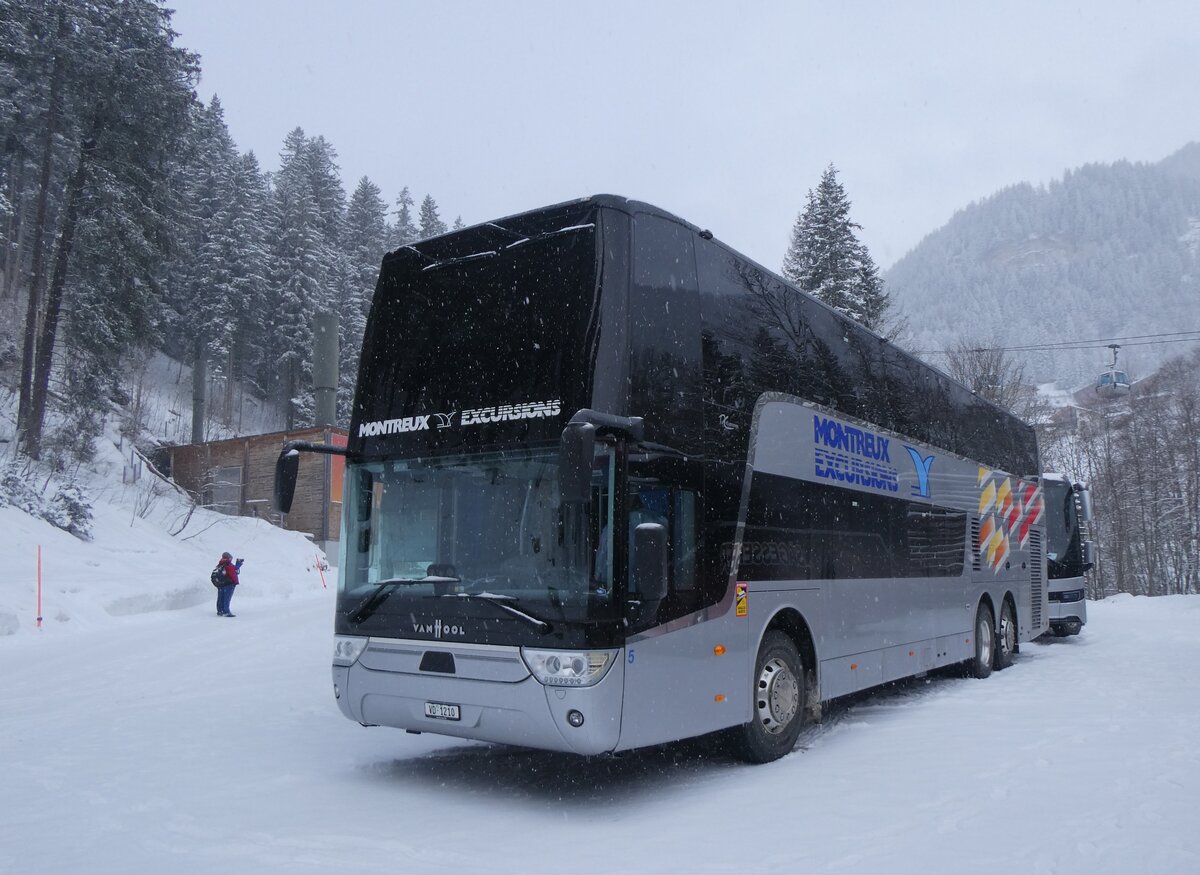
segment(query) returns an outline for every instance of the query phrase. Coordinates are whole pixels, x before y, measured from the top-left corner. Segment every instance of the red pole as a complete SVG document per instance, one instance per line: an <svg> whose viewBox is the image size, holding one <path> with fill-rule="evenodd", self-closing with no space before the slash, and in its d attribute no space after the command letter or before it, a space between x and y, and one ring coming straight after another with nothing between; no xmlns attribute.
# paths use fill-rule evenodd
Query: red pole
<svg viewBox="0 0 1200 875"><path fill-rule="evenodd" d="M41 547L39 544L37 550L37 612L36 625L38 629L42 628L43 621L42 612L42 600Z"/></svg>
<svg viewBox="0 0 1200 875"><path fill-rule="evenodd" d="M325 577L319 554L315 554L316 564L317 569L320 575L323 588L327 588Z"/></svg>

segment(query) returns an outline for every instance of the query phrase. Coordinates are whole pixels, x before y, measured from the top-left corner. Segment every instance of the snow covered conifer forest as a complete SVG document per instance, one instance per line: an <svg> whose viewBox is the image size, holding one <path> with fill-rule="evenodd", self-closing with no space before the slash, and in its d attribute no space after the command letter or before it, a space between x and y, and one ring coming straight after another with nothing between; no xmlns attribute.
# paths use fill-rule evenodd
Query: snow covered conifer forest
<svg viewBox="0 0 1200 875"><path fill-rule="evenodd" d="M390 247L446 230L433 195L425 195L417 217L407 188L389 197L364 176L348 195L339 174L337 148L323 136L294 128L281 145L278 172L264 173L254 153L240 153L227 128L218 96L205 105L195 95L200 59L176 43L168 10L151 0L99 0L87 3L13 0L0 18L0 309L0 372L19 397L19 439L22 450L57 467L87 459L109 405L128 406L127 374L151 350L160 350L187 366L204 359L218 416L228 427L237 416L237 391L248 391L281 407L286 427L310 423L313 404L309 368L313 314L326 310L338 313L343 338L338 414L347 415L362 330L380 259Z"/></svg>

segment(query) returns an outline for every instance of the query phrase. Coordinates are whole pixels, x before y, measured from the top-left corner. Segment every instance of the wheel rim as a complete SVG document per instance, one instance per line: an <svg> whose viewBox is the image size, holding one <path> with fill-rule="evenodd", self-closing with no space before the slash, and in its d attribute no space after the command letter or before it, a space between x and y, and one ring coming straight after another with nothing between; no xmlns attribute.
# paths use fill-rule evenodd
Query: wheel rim
<svg viewBox="0 0 1200 875"><path fill-rule="evenodd" d="M1000 640L1000 645L1005 658L1015 652L1016 636L1015 625L1007 608L1003 614L1001 619Z"/></svg>
<svg viewBox="0 0 1200 875"><path fill-rule="evenodd" d="M977 633L977 637L979 645L979 655L980 663L984 665L990 665L992 661L993 639L993 631L985 616L981 612Z"/></svg>
<svg viewBox="0 0 1200 875"><path fill-rule="evenodd" d="M767 732L773 735L783 732L796 716L800 702L800 693L798 679L785 662L776 657L767 661L759 675L756 691L757 710L760 723Z"/></svg>

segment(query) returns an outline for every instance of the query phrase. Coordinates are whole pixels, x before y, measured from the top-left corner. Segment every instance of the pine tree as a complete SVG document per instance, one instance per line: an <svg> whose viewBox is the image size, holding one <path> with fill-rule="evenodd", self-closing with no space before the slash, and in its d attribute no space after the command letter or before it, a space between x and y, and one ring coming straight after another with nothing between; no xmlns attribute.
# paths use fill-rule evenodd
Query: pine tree
<svg viewBox="0 0 1200 875"><path fill-rule="evenodd" d="M396 221L392 228L392 236L390 248L395 249L419 239L420 234L416 226L413 222L411 213L414 202L407 186L402 189L396 201Z"/></svg>
<svg viewBox="0 0 1200 875"><path fill-rule="evenodd" d="M193 364L193 379L207 382L207 365L210 359L223 363L227 349L224 339L228 325L222 314L228 293L229 264L220 258L218 217L229 201L237 152L226 125L220 100L215 96L207 108L198 104L194 107L189 144L176 171L175 188L179 195L179 219L175 255L165 272L167 309L163 326L168 343L179 358ZM203 420L197 416L193 423L192 440L203 440Z"/></svg>
<svg viewBox="0 0 1200 875"><path fill-rule="evenodd" d="M10 297L27 283L34 221L40 206L43 211L41 226L46 224L44 213L51 205L51 186L38 187L39 170L53 171L55 127L61 126L63 80L65 75L64 52L49 51L48 47L64 45L71 22L66 9L53 3L13 3L0 18L0 132L0 208L0 298Z"/></svg>
<svg viewBox="0 0 1200 875"><path fill-rule="evenodd" d="M287 135L281 157L281 167L273 179L274 187L271 205L273 216L272 254L275 271L271 278L269 308L271 315L265 340L273 365L269 383L276 397L287 408L286 427L294 427L303 414L296 408L305 404L299 393L312 342L311 316L316 311L312 303L322 296L325 279L324 262L316 213L316 204L302 168L303 153L307 139L302 129L296 128Z"/></svg>
<svg viewBox="0 0 1200 875"><path fill-rule="evenodd" d="M331 251L337 251L342 241L346 206L346 198L340 177L336 151L331 143L319 135L308 140L303 151L303 168L307 175L317 212L318 228L324 245Z"/></svg>
<svg viewBox="0 0 1200 875"><path fill-rule="evenodd" d="M872 330L879 331L890 303L877 269L866 248L854 233L861 227L849 219L850 203L831 163L825 171L816 189L808 192L806 206L797 218L782 269L783 275L797 286Z"/></svg>
<svg viewBox="0 0 1200 875"><path fill-rule="evenodd" d="M235 158L228 172L222 200L212 217L212 230L207 244L200 254L200 261L207 266L210 284L204 305L209 314L207 335L208 354L217 366L214 371L225 376L224 416L230 425L234 411L234 383L254 376L258 369L255 339L262 336L266 326L266 287L271 268L267 239L267 192L263 176L253 153Z"/></svg>
<svg viewBox="0 0 1200 875"><path fill-rule="evenodd" d="M147 0L94 0L86 5L56 4L59 9L78 16L77 26L55 30L64 39L50 47L65 69L61 81L63 118L73 120L64 149L68 161L46 294L44 315L38 328L31 382L21 386L21 445L35 459L40 451L60 321L87 319L88 326L74 335L84 345L71 349L70 362L82 372L99 367L108 385L115 385L120 357L131 344L149 342L154 329L153 313L160 269L176 229L170 168L187 136L195 97L191 87L197 71L195 55L174 46L169 11ZM92 302L105 295L120 306L86 307L90 289ZM97 407L102 399L91 396L88 402Z"/></svg>
<svg viewBox="0 0 1200 875"><path fill-rule="evenodd" d="M340 380L338 396L339 420L348 421L366 321L381 262L387 247L388 228L386 221L386 207L379 188L364 175L360 180L347 206L345 250L350 263L352 280L339 307L340 325Z"/></svg>
<svg viewBox="0 0 1200 875"><path fill-rule="evenodd" d="M2 16L5 48L0 57L4 73L5 147L9 159L5 169L10 182L9 206L12 211L5 262L6 287L25 284L27 301L22 350L17 424L20 438L25 441L33 393L34 369L43 294L48 281L53 215L61 203L67 168L77 148L77 131L71 121L73 98L98 63L96 50L81 34L88 33L84 11L65 3L40 3L27 1L9 6L10 15ZM32 191L24 199L13 186L22 185L28 164ZM23 238L28 230L28 282L23 284L26 248ZM47 82L43 88L21 84Z"/></svg>
<svg viewBox="0 0 1200 875"><path fill-rule="evenodd" d="M431 195L426 195L421 206L419 216L419 238L424 239L446 233L447 228L444 222L439 218L437 205Z"/></svg>
<svg viewBox="0 0 1200 875"><path fill-rule="evenodd" d="M271 307L273 315L268 336L278 375L275 392L286 407L288 428L311 421L314 406L311 381L312 321L317 312L337 312L339 303L352 279L351 265L340 248L344 233L345 205L333 148L323 137L309 139L299 127L287 136L281 156L281 167L276 175L273 203L275 226L273 244L275 275Z"/></svg>

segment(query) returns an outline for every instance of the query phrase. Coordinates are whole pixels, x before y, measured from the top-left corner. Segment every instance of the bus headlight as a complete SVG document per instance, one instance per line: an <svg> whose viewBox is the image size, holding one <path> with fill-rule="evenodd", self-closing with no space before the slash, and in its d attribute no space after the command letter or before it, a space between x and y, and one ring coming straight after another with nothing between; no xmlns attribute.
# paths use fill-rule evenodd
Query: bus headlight
<svg viewBox="0 0 1200 875"><path fill-rule="evenodd" d="M367 637L353 636L344 636L336 635L333 659L334 665L343 666L351 666L359 657L365 648L369 640Z"/></svg>
<svg viewBox="0 0 1200 875"><path fill-rule="evenodd" d="M593 685L602 679L615 658L616 651L555 651L523 649L522 655L528 667L538 681L544 685L580 687Z"/></svg>

